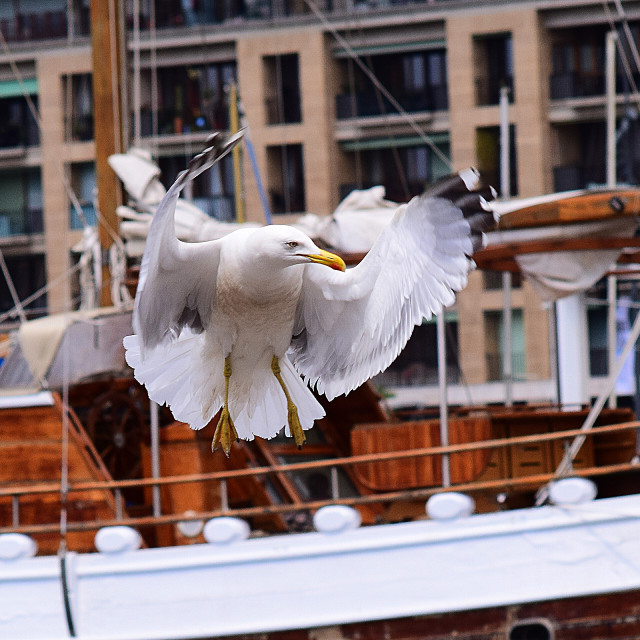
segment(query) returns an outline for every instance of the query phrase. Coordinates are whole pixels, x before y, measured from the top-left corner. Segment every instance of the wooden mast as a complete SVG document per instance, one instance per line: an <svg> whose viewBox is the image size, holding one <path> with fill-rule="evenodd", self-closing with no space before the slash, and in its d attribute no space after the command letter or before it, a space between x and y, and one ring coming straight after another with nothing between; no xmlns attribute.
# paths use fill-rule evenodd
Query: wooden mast
<svg viewBox="0 0 640 640"><path fill-rule="evenodd" d="M93 72L94 126L96 169L96 181L98 192L98 205L105 224L99 224L100 242L104 252L113 242L108 230L117 231L119 226L115 208L123 202L122 191L119 181L107 162L109 155L123 152L124 147L123 134L123 86L122 67L124 39L122 25L122 8L120 0L91 0L90 9ZM109 276L107 269L103 265L103 284L100 301L103 306L111 305L110 289L107 285Z"/></svg>

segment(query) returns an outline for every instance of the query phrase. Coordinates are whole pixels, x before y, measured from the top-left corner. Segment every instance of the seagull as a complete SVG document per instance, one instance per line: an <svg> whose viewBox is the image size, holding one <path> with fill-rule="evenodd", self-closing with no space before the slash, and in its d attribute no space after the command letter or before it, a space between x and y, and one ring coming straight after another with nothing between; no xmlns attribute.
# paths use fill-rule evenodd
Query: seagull
<svg viewBox="0 0 640 640"><path fill-rule="evenodd" d="M483 233L495 220L488 202L496 192L480 186L479 172L471 168L437 182L431 189L400 206L360 264L347 270L341 257L319 248L303 231L284 225L242 228L214 241L187 243L177 239L174 226L176 204L184 186L223 157L241 140L242 131L230 137L218 131L207 140L208 147L192 159L170 188L154 214L141 265L133 316L133 334L124 338L127 361L153 401L169 406L175 418L201 430L220 411L211 449L221 446L228 457L234 439L271 438L284 428L300 448L305 441L304 432L325 414L310 386L330 400L354 389L391 364L409 340L414 327L453 303L474 264L470 256L482 245Z"/></svg>

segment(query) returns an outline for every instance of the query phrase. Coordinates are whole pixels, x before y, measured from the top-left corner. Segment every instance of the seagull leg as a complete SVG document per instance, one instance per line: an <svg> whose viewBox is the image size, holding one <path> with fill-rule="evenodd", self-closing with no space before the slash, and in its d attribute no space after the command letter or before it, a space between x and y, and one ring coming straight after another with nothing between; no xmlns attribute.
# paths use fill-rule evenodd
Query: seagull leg
<svg viewBox="0 0 640 640"><path fill-rule="evenodd" d="M298 415L297 407L295 405L292 400L288 390L282 378L278 357L274 355L271 364L271 368L285 395L287 403L288 419L288 423L291 433L294 437L297 446L300 449L306 440Z"/></svg>
<svg viewBox="0 0 640 640"><path fill-rule="evenodd" d="M237 439L238 437L235 427L229 413L228 404L229 382L232 372L230 360L230 356L226 356L224 364L225 392L224 390L224 402L222 410L214 435L212 442L212 451L214 451L220 443L227 457L229 457L232 440Z"/></svg>

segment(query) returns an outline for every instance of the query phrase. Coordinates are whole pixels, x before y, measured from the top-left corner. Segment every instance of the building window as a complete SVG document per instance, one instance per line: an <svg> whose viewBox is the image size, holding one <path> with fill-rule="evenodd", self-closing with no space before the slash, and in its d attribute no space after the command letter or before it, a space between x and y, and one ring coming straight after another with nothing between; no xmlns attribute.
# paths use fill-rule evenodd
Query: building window
<svg viewBox="0 0 640 640"><path fill-rule="evenodd" d="M302 119L301 101L299 75L299 63L297 54L288 54L263 57L263 73L266 116L267 125L280 124L300 123Z"/></svg>
<svg viewBox="0 0 640 640"><path fill-rule="evenodd" d="M9 81L0 84L1 95L16 94L0 99L0 148L8 148L39 145L40 137L38 127L31 113L26 100L22 93L22 89L17 82ZM37 95L30 95L37 111L38 101ZM27 85L38 85L35 81Z"/></svg>
<svg viewBox="0 0 640 640"><path fill-rule="evenodd" d="M40 254L20 256L5 256L7 267L19 299L24 300L43 288L46 283L45 256ZM35 299L25 306L28 317L34 317L45 314L47 310L47 296L45 291ZM5 278L0 278L0 312L8 311L14 308L14 302Z"/></svg>
<svg viewBox="0 0 640 640"><path fill-rule="evenodd" d="M488 381L498 381L503 379L505 351L505 340L503 311L484 311L485 339L485 356ZM511 321L511 370L513 379L524 379L526 372L525 343L523 313L522 309L513 309Z"/></svg>
<svg viewBox="0 0 640 640"><path fill-rule="evenodd" d="M514 72L512 35L505 34L486 36L479 36L474 39L476 102L477 106L486 105L495 105L499 103L500 97L500 89L507 86L510 90L509 95L510 102L514 102Z"/></svg>
<svg viewBox="0 0 640 640"><path fill-rule="evenodd" d="M88 141L94 139L93 102L92 74L78 74L63 77L63 101L65 117L65 138L66 142L75 141Z"/></svg>
<svg viewBox="0 0 640 640"><path fill-rule="evenodd" d="M374 378L375 383L380 386L409 386L438 384L437 327L435 320L431 320L416 326L407 344L397 358L389 367ZM458 383L461 374L458 359L458 324L456 314L449 312L447 316L446 327L446 352L447 378L450 383Z"/></svg>
<svg viewBox="0 0 640 640"><path fill-rule="evenodd" d="M503 283L503 278L502 280L503 273L500 271L482 270L484 289L487 291L502 289ZM522 276L520 271L512 272L512 288L521 288L522 284Z"/></svg>
<svg viewBox="0 0 640 640"><path fill-rule="evenodd" d="M501 159L500 127L483 127L476 130L476 150L477 166L485 181L501 192L501 177L500 173ZM509 126L509 134L510 196L516 196L518 192L516 142L516 128L513 124Z"/></svg>
<svg viewBox="0 0 640 640"><path fill-rule="evenodd" d="M566 35L559 36L552 46L552 72L550 86L550 99L561 99L599 95L603 95L605 91L605 57L604 46L606 34L604 28L596 29L572 30Z"/></svg>
<svg viewBox="0 0 640 640"><path fill-rule="evenodd" d="M207 65L198 65L160 68L157 73L158 85L158 104L152 104L151 72L142 73L141 82L142 92L141 121L141 136L180 134L200 131L223 130L229 128L228 84L235 81L236 73L235 63L226 62Z"/></svg>
<svg viewBox="0 0 640 640"><path fill-rule="evenodd" d="M230 154L219 161L209 170L200 175L185 188L185 198L211 217L226 222L235 220L235 208L233 162ZM186 163L188 159L183 156L169 156L160 158L158 163L167 186L172 183L179 173L186 168Z"/></svg>
<svg viewBox="0 0 640 640"><path fill-rule="evenodd" d="M267 147L267 156L269 168L268 181L271 208L274 214L300 213L306 211L306 201L304 184L305 180L304 172L303 149L301 144Z"/></svg>
<svg viewBox="0 0 640 640"><path fill-rule="evenodd" d="M5 170L0 175L0 237L19 235L24 235L43 232L42 203L42 191L41 174L39 169Z"/></svg>
<svg viewBox="0 0 640 640"><path fill-rule="evenodd" d="M83 229L85 225L96 226L97 222L94 200L96 187L95 167L93 163L76 163L71 165L71 174L70 185L77 199L80 206L81 212L76 211L75 206L70 202L70 229Z"/></svg>

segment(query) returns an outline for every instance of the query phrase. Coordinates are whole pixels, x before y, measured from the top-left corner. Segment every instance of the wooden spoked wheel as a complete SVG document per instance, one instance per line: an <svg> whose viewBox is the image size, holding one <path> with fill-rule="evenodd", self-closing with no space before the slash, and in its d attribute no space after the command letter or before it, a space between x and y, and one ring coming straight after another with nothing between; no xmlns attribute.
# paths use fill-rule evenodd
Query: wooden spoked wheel
<svg viewBox="0 0 640 640"><path fill-rule="evenodd" d="M98 396L94 401L87 415L87 430L99 455L114 479L129 479L142 477L141 446L145 437L146 421L135 395L122 390L111 389Z"/></svg>

